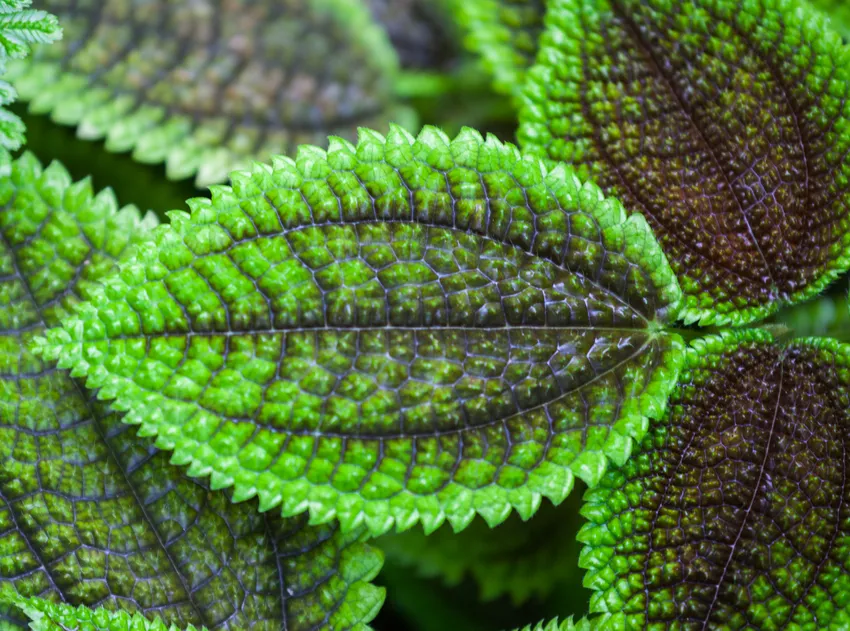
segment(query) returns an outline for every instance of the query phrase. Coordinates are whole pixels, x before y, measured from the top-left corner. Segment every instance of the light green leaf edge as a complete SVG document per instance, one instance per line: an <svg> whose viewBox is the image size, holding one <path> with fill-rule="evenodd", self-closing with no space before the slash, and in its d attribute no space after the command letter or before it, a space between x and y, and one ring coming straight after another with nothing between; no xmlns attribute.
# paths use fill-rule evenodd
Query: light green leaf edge
<svg viewBox="0 0 850 631"><path fill-rule="evenodd" d="M36 338L34 352L71 370L74 377L87 377L86 387L99 390L99 399L114 399L113 409L127 412L123 422L140 425L139 436L156 436L156 447L173 451L172 464L189 465L189 476L211 476L212 490L234 486L234 502L258 496L261 512L279 505L285 518L309 511L311 525L338 519L344 533L364 524L374 537L393 529L406 530L420 521L428 534L448 520L455 530L463 530L478 513L492 526L502 523L514 508L525 520L535 512L544 496L557 505L571 492L576 474L592 487L606 471L609 460L621 465L629 458L635 440L639 442L648 429L649 420L662 417L682 364L682 340L673 334L662 365L656 369L642 394L623 405L614 428L616 439L607 443L603 453L582 454L567 466L545 460L529 473L526 485L510 489L495 485L472 489L451 481L436 494L417 495L405 488L389 499L364 500L360 495L340 492L327 483L312 483L305 479L284 480L269 471L257 472L241 466L236 457L222 458L161 412L168 400L160 394L143 393L132 380L111 375L103 365L105 358L100 352L84 353L87 331L91 326L102 329L94 303L107 303L127 291L127 285L118 276L91 292L90 302L76 306L76 314L64 320L62 327L49 330L46 338ZM500 165L504 169L534 165L535 176L557 191L568 179L598 196L602 194L594 184L582 183L565 164L550 170L539 160L522 157L518 149L489 135L485 141L476 130L465 128L453 141L435 127L425 127L416 138L395 124L387 137L362 128L357 146L339 138L331 138L329 151L303 145L296 159L275 157L272 167L257 163L252 171L232 173L233 185L212 187L212 199L190 199L192 213L170 212L171 224L157 228L148 246L139 249L138 260L148 264L157 259L157 249L214 218L216 206L238 197L240 191L264 190L272 181L277 189L297 187L304 180L327 176L337 164L350 168L360 162L385 162L396 167L412 159L415 152L430 163L478 168L479 163ZM674 320L682 294L671 268L644 218L638 214L627 217L621 204L595 208L593 216L603 230L622 232L626 239L640 244L642 257L654 263L652 280L665 294Z"/></svg>
<svg viewBox="0 0 850 631"><path fill-rule="evenodd" d="M29 618L31 631L67 631L71 630L102 631L207 631L206 627L197 627L189 623L184 629L173 624L167 625L160 617L150 621L139 613L131 613L125 610L110 611L104 608L91 609L85 606L75 607L65 603L56 603L40 598L22 598L18 597L9 603Z"/></svg>
<svg viewBox="0 0 850 631"><path fill-rule="evenodd" d="M504 4L503 0L454 0L458 21L467 33L464 42L467 48L480 55L484 67L493 78L493 86L499 93L519 96L529 65L522 54L512 46L512 33L510 27L499 19L500 5Z"/></svg>
<svg viewBox="0 0 850 631"><path fill-rule="evenodd" d="M850 38L850 5L844 0L809 0L810 4L822 12L829 18L830 26L845 38Z"/></svg>
<svg viewBox="0 0 850 631"><path fill-rule="evenodd" d="M624 631L625 627L625 621L623 614L605 614L592 618L585 617L575 622L571 617L559 623L558 618L545 622L540 622L533 626L529 625L521 629L517 629L514 631Z"/></svg>
<svg viewBox="0 0 850 631"><path fill-rule="evenodd" d="M537 102L555 80L553 66L562 56L554 42L558 42L565 36L559 24L570 21L564 9L584 0L547 0L547 14L544 21L544 32L537 61L528 72L522 89L518 136L519 143L523 151L539 157L548 163L553 163L539 139L550 135L547 125L545 109ZM740 326L754 323L775 313L783 307L790 306L812 299L850 268L850 233L846 233L839 256L831 259L818 278L805 287L793 293L786 299L773 301L763 305L737 309L723 315L712 308L699 306L700 294L684 294L679 319L686 324L697 323L701 326ZM793 8L795 18L799 20L804 37L810 41L821 42L821 47L831 49L841 61L835 65L842 78L832 80L836 85L850 76L850 46L843 45L828 17L805 0L770 0L774 9L790 14ZM590 174L581 169L578 176L593 179Z"/></svg>
<svg viewBox="0 0 850 631"><path fill-rule="evenodd" d="M50 114L51 120L61 125L75 126L78 138L89 140L103 140L107 151L118 153L132 151L133 160L146 164L164 163L168 179L177 181L195 175L195 184L199 188L222 182L227 172L239 166L249 168L244 157L238 157L223 147L201 144L195 137L191 120L186 117L167 117L164 107L145 103L128 111L124 100L116 98L109 89L99 86L89 86L85 75L61 71L54 62L34 60L13 63L9 67L9 77L15 81L21 100L29 102L29 112L36 114ZM311 0L311 10L344 17L347 26L364 48L371 50L374 63L381 68L391 86L400 72L397 54L386 33L373 19L365 3L351 0ZM406 127L415 125L416 115L412 110L400 105L388 103L387 117ZM48 106L39 102L49 95ZM264 159L268 156L254 156L254 159ZM386 95L391 98L391 87Z"/></svg>

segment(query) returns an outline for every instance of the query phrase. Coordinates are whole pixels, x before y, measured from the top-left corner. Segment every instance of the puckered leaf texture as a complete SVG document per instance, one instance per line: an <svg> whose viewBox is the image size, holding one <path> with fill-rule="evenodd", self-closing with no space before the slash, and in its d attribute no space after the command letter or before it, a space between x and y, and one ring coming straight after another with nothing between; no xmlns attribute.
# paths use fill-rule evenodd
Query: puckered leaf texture
<svg viewBox="0 0 850 631"><path fill-rule="evenodd" d="M196 628L192 623L184 627L164 623L161 618L147 619L140 614L122 610L114 611L101 608L94 610L85 606L75 607L62 603L54 603L41 598L17 599L16 606L29 618L29 628L33 631L67 631L71 630L106 631L208 631L205 627Z"/></svg>
<svg viewBox="0 0 850 631"><path fill-rule="evenodd" d="M355 138L358 125L385 128L388 121L401 122L407 115L393 104L391 91L397 58L384 32L374 23L365 5L347 0L294 0L286 2L242 0L183 2L164 0L106 0L99 2L44 0L43 6L59 15L66 33L61 45L39 48L32 61L13 64L9 69L22 98L30 102L31 112L50 113L55 121L76 126L80 137L105 140L108 150L133 152L134 158L147 163L165 162L168 176L177 180L195 175L198 186L225 181L230 170L279 153L293 153L300 143L323 144L329 134Z"/></svg>
<svg viewBox="0 0 850 631"><path fill-rule="evenodd" d="M177 212L93 299L41 342L40 351L81 376L149 435L196 475L211 474L213 487L234 487L237 501L257 495L264 511L280 504L286 517L309 510L314 523L340 517L345 531L365 522L373 534L422 521L429 532L447 519L459 530L479 512L491 525L503 521L513 506L528 517L544 496L560 502L572 487L574 474L594 484L610 459L622 464L651 417L660 415L681 363L681 341L662 326L676 316L680 294L675 278L642 216L626 217L622 206L560 166L549 173L538 160L523 158L515 148L467 129L452 141L432 127L414 137L395 126L387 138L363 129L358 146L333 138L328 152L303 146L296 160L285 158L233 175L233 187L212 187L212 199L191 200L192 214Z"/></svg>
<svg viewBox="0 0 850 631"><path fill-rule="evenodd" d="M538 41L543 30L546 0L456 0L455 5L460 20L468 32L466 41L470 48L481 55L485 65L493 76L495 88L507 94L517 94L522 86L525 73L534 61L538 48Z"/></svg>
<svg viewBox="0 0 850 631"><path fill-rule="evenodd" d="M556 619L546 622L541 622L535 625L530 625L514 631L622 631L622 616L603 615L590 618L585 618L575 621L571 618L564 620L560 622Z"/></svg>
<svg viewBox="0 0 850 631"><path fill-rule="evenodd" d="M850 347L827 338L806 338L781 346L762 330L716 335L694 342L688 352L685 371L664 420L651 429L638 452L621 470L609 472L597 488L587 492L583 511L590 521L578 535L586 544L581 564L589 570L584 583L598 592L591 601L591 611L624 613L627 629L846 629L850 623L850 491L846 485L850 392Z"/></svg>
<svg viewBox="0 0 850 631"><path fill-rule="evenodd" d="M383 592L367 583L381 565L381 554L360 542L362 532L341 533L336 525L308 527L305 519L258 513L256 503L232 504L227 493L210 491L205 483L190 478L181 471L102 403L91 399L69 373L35 357L29 349L32 338L67 314L74 303L94 292L120 256L126 256L149 227L132 207L116 212L114 199L108 191L93 197L88 181L72 184L66 172L55 163L45 170L28 154L14 164L11 177L0 181L0 493L0 604L0 621L20 623L22 618L7 603L16 597L42 597L50 601L127 610L161 618L182 628L192 624L212 629L363 630L382 602Z"/></svg>
<svg viewBox="0 0 850 631"><path fill-rule="evenodd" d="M644 213L668 256L685 293L685 320L719 324L749 322L777 309L781 303L802 300L817 293L850 264L848 218L850 128L850 54L819 12L796 0L551 0L538 63L530 72L524 96L520 139L524 147L535 154L577 165L580 177L593 177L607 194L619 196L628 210Z"/></svg>

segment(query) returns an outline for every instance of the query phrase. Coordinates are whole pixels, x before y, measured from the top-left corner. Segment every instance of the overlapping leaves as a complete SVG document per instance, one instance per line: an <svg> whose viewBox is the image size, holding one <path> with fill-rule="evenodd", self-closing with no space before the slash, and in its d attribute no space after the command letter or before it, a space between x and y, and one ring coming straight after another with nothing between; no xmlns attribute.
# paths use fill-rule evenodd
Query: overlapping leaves
<svg viewBox="0 0 850 631"><path fill-rule="evenodd" d="M526 149L544 157L577 165L581 177L593 177L607 194L618 196L629 211L645 215L670 259L686 295L684 318L709 323L747 323L777 309L781 303L812 297L849 265L848 200L850 95L849 52L818 11L796 0L551 0L537 65L531 70L525 92L520 139Z"/></svg>
<svg viewBox="0 0 850 631"><path fill-rule="evenodd" d="M108 191L93 197L87 180L72 185L66 172L56 164L45 170L28 154L15 163L11 176L0 183L0 495L0 623L22 624L21 615L8 605L20 598L39 597L59 603L123 609L161 618L184 629L190 623L210 629L363 630L382 602L382 592L367 583L380 567L381 555L359 542L361 532L341 533L335 525L308 527L305 519L258 513L256 503L234 504L225 492L211 492L203 482L188 477L102 403L96 401L68 373L32 355L31 340L68 313L74 303L98 290L100 281L132 247L132 242L148 228L132 207L116 212L114 199Z"/></svg>
<svg viewBox="0 0 850 631"><path fill-rule="evenodd" d="M223 181L232 169L278 154L293 153L299 144L325 144L328 134L353 138L360 124L385 129L388 121L403 122L408 115L394 104L391 92L397 58L385 35L373 21L365 4L343 0L297 0L286 2L237 0L219 3L134 0L70 3L63 0L45 0L42 5L59 15L66 33L61 44L39 49L32 62L17 64L9 70L18 90L34 112L49 113L56 122L76 125L80 137L105 140L108 150L129 151L143 163L165 162L169 178L180 179L195 175L198 186Z"/></svg>
<svg viewBox="0 0 850 631"><path fill-rule="evenodd" d="M662 329L676 314L680 291L660 249L639 214L626 219L622 206L562 167L548 172L538 160L522 158L516 149L467 129L452 141L431 127L414 138L396 126L387 138L364 130L357 146L333 138L328 152L302 146L296 161L286 158L233 175L233 187L214 187L212 200L191 200L192 214L178 213L90 301L41 342L40 352L59 361L122 411L195 475L211 475L213 487L233 487L236 501L258 496L263 511L280 504L284 516L310 511L314 523L339 517L345 531L365 523L374 534L422 521L429 532L446 520L461 529L479 512L491 525L503 521L513 507L528 517L544 496L559 502L571 488L574 474L595 483L610 459L622 464L652 417L660 415L680 365L680 339Z"/></svg>
<svg viewBox="0 0 850 631"><path fill-rule="evenodd" d="M583 511L590 521L578 537L587 543L581 564L588 569L586 585L597 590L590 611L620 613L626 629L838 629L850 626L850 491L846 485L850 430L850 347L826 338L801 339L783 347L763 331L743 331L705 338L692 344L680 384L663 421L652 428L639 451L624 467L605 476L598 487L587 492Z"/></svg>

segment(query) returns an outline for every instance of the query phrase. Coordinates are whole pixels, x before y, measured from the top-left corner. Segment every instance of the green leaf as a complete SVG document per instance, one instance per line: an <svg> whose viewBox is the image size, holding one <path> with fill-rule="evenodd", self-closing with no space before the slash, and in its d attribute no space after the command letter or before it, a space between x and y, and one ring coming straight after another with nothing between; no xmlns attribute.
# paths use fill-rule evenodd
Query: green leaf
<svg viewBox="0 0 850 631"><path fill-rule="evenodd" d="M11 177L0 181L0 463L0 601L35 596L71 604L128 609L184 627L190 623L216 629L363 630L380 606L384 592L368 583L381 566L381 554L361 543L362 531L343 534L336 524L309 528L305 518L282 519L277 514L259 514L256 503L232 504L228 493L211 492L206 483L190 478L134 431L103 403L92 399L67 372L34 357L29 348L33 337L44 333L44 324L55 325L83 297L97 294L106 275L146 237L148 225L132 207L118 211L110 191L93 196L88 180L72 184L66 171L55 163L45 170L28 154L14 163ZM0 608L0 619L10 619L8 608Z"/></svg>
<svg viewBox="0 0 850 631"><path fill-rule="evenodd" d="M590 521L578 535L587 544L580 563L589 570L584 584L598 591L591 602L591 612L623 612L627 629L845 629L850 625L850 533L848 529L847 445L850 438L850 347L826 338L799 339L785 346L775 343L766 331L731 331L692 342L679 385L662 422L654 424L637 454L619 471L610 471L597 488L587 492L583 512Z"/></svg>
<svg viewBox="0 0 850 631"><path fill-rule="evenodd" d="M44 0L44 5L58 14L67 31L62 45L39 49L32 63L15 64L10 70L23 100L29 101L31 111L50 114L57 123L76 125L80 137L105 140L108 150L132 152L137 161L163 163L171 180L195 176L198 186L224 181L231 170L248 166L254 159L267 160L273 154L293 153L298 145L324 143L329 134L353 138L361 124L385 129L389 120L398 122L409 117L391 99L397 59L385 35L372 20L365 6L349 0L293 0L288 2L237 0L221 3L136 0L111 0L70 4L62 0Z"/></svg>
<svg viewBox="0 0 850 631"><path fill-rule="evenodd" d="M139 614L126 611L111 611L104 608L93 610L85 606L75 607L62 603L56 603L36 598L16 600L15 605L30 619L29 628L33 631L67 631L73 629L85 629L89 631L126 631L130 629L137 631L207 631L205 627L198 629L192 624L180 627L173 624L167 625L160 619L149 620Z"/></svg>
<svg viewBox="0 0 850 631"><path fill-rule="evenodd" d="M845 157L850 149L850 54L818 13L796 0L551 0L538 64L528 73L519 137L529 152L578 166L579 177L593 177L607 194L619 196L629 212L644 213L671 262L685 294L684 320L713 324L750 322L778 309L781 304L813 297L850 264L848 219L850 163Z"/></svg>
<svg viewBox="0 0 850 631"><path fill-rule="evenodd" d="M809 0L811 4L822 11L829 16L831 26L835 29L847 40L850 36L850 6L843 0Z"/></svg>
<svg viewBox="0 0 850 631"><path fill-rule="evenodd" d="M416 138L395 126L387 138L363 129L357 146L333 138L329 152L302 146L297 159L281 158L233 176L233 187L213 187L212 198L191 200L192 214L171 212L171 225L157 229L154 239L60 329L52 330L37 350L81 376L149 435L195 475L211 475L214 488L234 486L237 501L258 495L264 511L280 504L285 517L309 510L314 524L339 517L345 531L365 523L373 534L422 521L430 533L446 519L459 531L478 513L492 525L505 520L512 507L529 517L545 495L557 503L571 490L574 474L594 484L610 459L622 464L651 417L661 414L682 360L679 337L662 329L675 316L681 292L643 217L626 218L622 206L562 167L547 171L538 160L521 157L516 148L466 129L453 141L429 126Z"/></svg>
<svg viewBox="0 0 850 631"><path fill-rule="evenodd" d="M55 17L42 11L28 9L31 0L0 0L0 76L6 72L6 64L9 59L19 59L28 55L32 43L49 43L61 37L61 30ZM10 170L11 157L9 152L19 149L25 141L25 126L18 116L1 107L15 101L16 92L8 82L0 80L0 176L7 176Z"/></svg>
<svg viewBox="0 0 850 631"><path fill-rule="evenodd" d="M381 537L376 543L385 553L388 561L406 566L410 571L426 577L440 577L448 586L456 586L467 576L471 576L479 587L481 600L490 600L507 593L516 607L531 598L539 600L554 593L576 595L581 589L577 563L580 547L574 536L580 527L579 498L574 495L557 508L545 501L532 519L524 520L514 513L502 524L492 529L482 519L475 519L463 532L455 533L446 525L426 536L418 528Z"/></svg>
<svg viewBox="0 0 850 631"><path fill-rule="evenodd" d="M545 0L463 0L456 3L459 19L468 32L466 43L469 48L480 54L487 69L494 76L494 87L505 94L518 94L523 84L525 73L534 61L538 48L538 41L543 29L546 6Z"/></svg>
<svg viewBox="0 0 850 631"><path fill-rule="evenodd" d="M515 631L620 631L623 629L622 622L622 616L616 616L605 615L592 618L583 618L577 621L569 618L560 623L557 619L546 622L541 622L533 626L530 625Z"/></svg>
<svg viewBox="0 0 850 631"><path fill-rule="evenodd" d="M456 53L446 14L441 10L440 3L432 0L365 0L374 18L386 31L398 55L402 67L408 69L421 69L445 67L454 57Z"/></svg>

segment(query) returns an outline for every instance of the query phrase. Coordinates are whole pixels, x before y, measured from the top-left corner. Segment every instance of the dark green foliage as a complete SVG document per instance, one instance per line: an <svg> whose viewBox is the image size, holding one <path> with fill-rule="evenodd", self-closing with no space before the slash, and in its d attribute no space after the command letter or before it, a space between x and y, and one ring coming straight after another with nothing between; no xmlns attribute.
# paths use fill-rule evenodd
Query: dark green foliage
<svg viewBox="0 0 850 631"><path fill-rule="evenodd" d="M385 29L398 55L403 68L416 69L438 68L448 65L458 52L454 39L449 17L441 3L433 0L366 0L374 17Z"/></svg>
<svg viewBox="0 0 850 631"><path fill-rule="evenodd" d="M850 347L825 338L802 339L785 346L773 342L768 333L752 330L707 337L690 345L686 367L665 419L652 428L639 451L622 469L610 473L586 495L583 513L590 521L578 537L587 544L580 563L589 570L585 582L598 591L591 603L591 612L624 612L628 629L841 629L850 626L850 522L847 449L850 434Z"/></svg>
<svg viewBox="0 0 850 631"><path fill-rule="evenodd" d="M87 181L73 184L57 163L45 170L28 154L13 165L12 176L0 182L0 495L0 604L0 617L20 618L8 608L8 599L16 594L72 603L140 611L184 627L189 623L224 629L252 628L273 630L364 629L383 599L380 591L366 583L380 568L380 555L359 543L360 533L341 534L334 525L310 527L303 518L282 519L276 514L259 514L255 503L233 504L224 492L210 492L203 481L186 476L103 404L65 372L31 355L30 341L69 312L71 306L97 289L100 282L151 226L132 207L116 212L114 199L108 191L93 198Z"/></svg>
<svg viewBox="0 0 850 631"><path fill-rule="evenodd" d="M358 125L386 129L388 121L404 122L405 114L393 103L391 91L397 59L385 35L370 19L367 8L349 0L291 0L287 2L234 0L219 3L158 0L105 0L101 1L45 0L44 6L58 15L66 32L61 44L38 49L33 61L15 65L10 75L33 112L49 112L56 122L77 125L81 137L103 139L112 151L132 151L138 161L154 163L165 162L169 177L179 179L195 175L198 186L224 181L231 170L280 153L293 153L300 143L325 144L329 134L354 139Z"/></svg>
<svg viewBox="0 0 850 631"><path fill-rule="evenodd" d="M642 212L662 243L686 295L684 318L706 324L747 323L777 309L782 303L810 298L850 265L848 208L850 85L847 50L810 7L795 1L729 0L551 0L539 63L531 72L525 91L520 137L522 146L536 154L579 166L580 177L593 177L607 194L619 197L630 212Z"/></svg>

